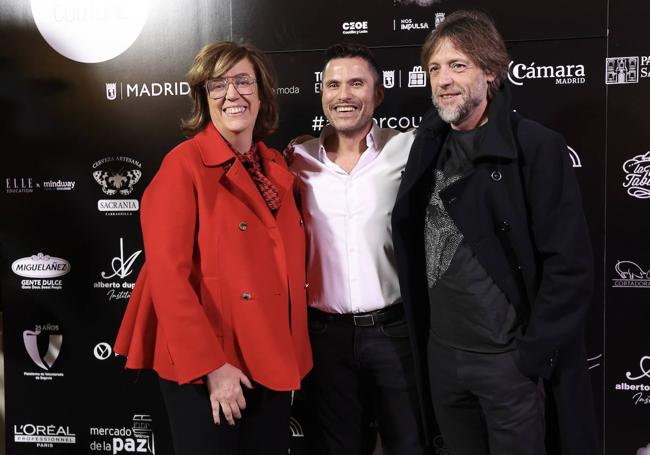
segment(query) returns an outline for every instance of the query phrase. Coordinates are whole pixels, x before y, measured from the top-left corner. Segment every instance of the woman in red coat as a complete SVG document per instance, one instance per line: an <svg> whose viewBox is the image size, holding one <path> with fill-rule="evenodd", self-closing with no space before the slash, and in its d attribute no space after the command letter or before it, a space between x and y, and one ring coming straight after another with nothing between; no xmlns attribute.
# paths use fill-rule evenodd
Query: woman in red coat
<svg viewBox="0 0 650 455"><path fill-rule="evenodd" d="M286 454L288 450L290 391L300 388L300 381L312 366L306 324L303 224L294 200L292 190L293 179L278 151L267 148L260 138L276 129L278 118L271 66L262 53L251 45L220 42L206 46L198 53L187 75L193 102L193 114L182 126L190 138L176 147L164 159L160 168L143 195L141 216L146 262L138 278L117 338L115 351L127 357L126 368L151 368L158 373L169 417L176 454Z"/></svg>

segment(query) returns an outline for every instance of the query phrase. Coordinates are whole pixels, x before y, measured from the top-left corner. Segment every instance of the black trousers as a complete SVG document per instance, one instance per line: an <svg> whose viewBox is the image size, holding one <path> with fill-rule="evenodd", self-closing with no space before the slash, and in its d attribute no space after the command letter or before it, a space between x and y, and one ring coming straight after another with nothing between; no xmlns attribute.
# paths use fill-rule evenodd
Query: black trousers
<svg viewBox="0 0 650 455"><path fill-rule="evenodd" d="M175 455L287 455L289 447L289 425L291 393L272 391L259 384L254 384L254 389L250 390L243 386L247 407L242 413L242 419L236 421L234 426L229 425L222 413L220 426L214 423L206 384L191 384L181 385L160 378L160 385L170 424Z"/></svg>
<svg viewBox="0 0 650 455"><path fill-rule="evenodd" d="M403 318L373 327L356 327L349 322L341 321L324 321L310 315L309 326L314 362L314 367L308 378L320 453L330 455L365 455L373 452L376 435L367 431L372 422L377 421L384 455L419 455L425 453L422 442L412 355L409 343L407 325Z"/></svg>
<svg viewBox="0 0 650 455"><path fill-rule="evenodd" d="M430 337L428 345L428 353L430 384L436 418L447 447L453 455L545 455L544 436L544 398L542 384L535 378L529 378L519 371L514 359L516 351L494 354L485 354L462 351L443 346Z"/></svg>

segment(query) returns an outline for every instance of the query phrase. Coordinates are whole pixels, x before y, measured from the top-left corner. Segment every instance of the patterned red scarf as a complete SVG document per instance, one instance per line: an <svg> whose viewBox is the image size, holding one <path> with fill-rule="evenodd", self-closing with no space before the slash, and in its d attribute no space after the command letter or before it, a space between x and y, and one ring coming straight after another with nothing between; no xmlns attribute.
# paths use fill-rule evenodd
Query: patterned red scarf
<svg viewBox="0 0 650 455"><path fill-rule="evenodd" d="M268 178L263 173L260 157L255 143L248 152L244 154L241 154L235 151L236 155L250 175L268 206L271 211L274 212L280 208L280 199L278 190Z"/></svg>

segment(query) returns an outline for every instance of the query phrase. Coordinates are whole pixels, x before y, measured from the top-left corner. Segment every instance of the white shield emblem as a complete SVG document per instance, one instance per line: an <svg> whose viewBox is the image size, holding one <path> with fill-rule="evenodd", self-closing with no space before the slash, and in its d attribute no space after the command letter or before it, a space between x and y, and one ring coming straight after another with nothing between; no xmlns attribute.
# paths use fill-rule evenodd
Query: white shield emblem
<svg viewBox="0 0 650 455"><path fill-rule="evenodd" d="M393 70L389 71L383 71L383 84L385 88L392 88L394 87L395 79L395 72L396 71Z"/></svg>
<svg viewBox="0 0 650 455"><path fill-rule="evenodd" d="M25 330L23 333L24 344L27 352L33 362L42 369L47 371L51 369L58 357L61 349L62 341L62 334L54 334L44 335L49 337L49 342L46 354L42 357L37 343L37 339L41 333L41 329L34 330L36 331Z"/></svg>
<svg viewBox="0 0 650 455"><path fill-rule="evenodd" d="M116 83L107 83L105 84L106 88L106 96L108 100L115 100L117 91L116 88Z"/></svg>

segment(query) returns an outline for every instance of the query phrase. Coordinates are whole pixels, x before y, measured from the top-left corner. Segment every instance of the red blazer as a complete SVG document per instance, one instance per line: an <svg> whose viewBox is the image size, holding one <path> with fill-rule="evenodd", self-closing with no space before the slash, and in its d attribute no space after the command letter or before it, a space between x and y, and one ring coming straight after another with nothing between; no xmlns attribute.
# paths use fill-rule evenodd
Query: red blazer
<svg viewBox="0 0 650 455"><path fill-rule="evenodd" d="M230 149L211 122L202 132L173 149L165 158L142 198L141 218L146 261L138 277L116 340L115 352L127 357L126 367L135 369L152 368L163 378L181 383L193 382L227 362L242 370L251 379L273 390L294 390L313 365L306 324L305 255L303 224L292 194L293 178L279 153L259 142L258 147L265 175L276 185L281 197L281 206L274 218L245 168Z"/></svg>

